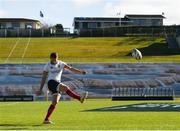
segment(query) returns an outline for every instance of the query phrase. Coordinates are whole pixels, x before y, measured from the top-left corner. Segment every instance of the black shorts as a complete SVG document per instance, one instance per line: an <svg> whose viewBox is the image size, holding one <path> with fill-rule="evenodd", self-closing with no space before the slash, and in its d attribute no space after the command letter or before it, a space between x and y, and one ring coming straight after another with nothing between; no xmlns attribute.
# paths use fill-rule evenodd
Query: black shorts
<svg viewBox="0 0 180 131"><path fill-rule="evenodd" d="M50 92L51 90L52 95L55 94L60 94L58 93L62 94L61 93L59 90L59 88L58 88L61 83L54 80L49 80L48 83L48 88Z"/></svg>

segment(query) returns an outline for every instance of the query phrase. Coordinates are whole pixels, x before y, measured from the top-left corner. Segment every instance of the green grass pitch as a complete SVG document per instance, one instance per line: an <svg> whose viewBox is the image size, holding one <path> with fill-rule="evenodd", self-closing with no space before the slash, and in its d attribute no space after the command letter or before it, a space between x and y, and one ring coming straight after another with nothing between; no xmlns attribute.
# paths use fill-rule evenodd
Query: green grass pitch
<svg viewBox="0 0 180 131"><path fill-rule="evenodd" d="M79 62L77 63L88 62L115 62L113 63L120 62L157 62L180 62L180 49L169 49L166 42L164 38L154 37L119 37L114 38L77 38L73 39L69 38L0 38L0 64L9 63L46 63L49 59L49 54L52 52L58 52L61 60L68 62L74 63ZM143 55L143 59L140 61L133 59L129 54L133 48L139 48Z"/></svg>
<svg viewBox="0 0 180 131"><path fill-rule="evenodd" d="M95 99L91 100L87 100L84 104L82 104L75 100L71 101L60 101L57 106L56 110L52 116L52 120L56 123L52 125L43 125L42 122L43 120L50 102L0 102L0 129L3 130L30 130L28 129L35 130L180 130L180 126L179 122L180 120L180 116L179 112L167 111L158 111L154 112L150 111L125 111L127 112L119 111L105 111L107 112L99 111L86 111L89 110L96 109L100 108L118 106L149 102L162 103L180 103L180 98L173 101L112 101L109 99Z"/></svg>

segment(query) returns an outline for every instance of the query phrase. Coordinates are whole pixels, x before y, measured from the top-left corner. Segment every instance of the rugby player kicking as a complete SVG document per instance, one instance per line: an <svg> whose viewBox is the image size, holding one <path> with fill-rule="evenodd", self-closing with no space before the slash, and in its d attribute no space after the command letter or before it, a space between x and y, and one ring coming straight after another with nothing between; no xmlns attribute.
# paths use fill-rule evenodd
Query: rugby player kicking
<svg viewBox="0 0 180 131"><path fill-rule="evenodd" d="M49 108L46 116L43 123L46 124L51 124L54 122L50 121L50 117L54 110L60 98L61 94L65 92L67 94L73 98L79 100L82 104L87 97L88 93L88 92L83 93L81 96L75 92L71 90L68 86L62 83L61 82L61 76L64 69L71 71L75 73L81 74L85 75L87 73L83 70L80 70L72 67L66 64L65 62L58 60L58 54L56 53L51 53L50 56L50 62L47 63L44 68L41 82L39 90L35 93L38 95L41 95L42 91L43 88L47 78L48 78L48 83L47 81L49 91L52 93L52 102Z"/></svg>

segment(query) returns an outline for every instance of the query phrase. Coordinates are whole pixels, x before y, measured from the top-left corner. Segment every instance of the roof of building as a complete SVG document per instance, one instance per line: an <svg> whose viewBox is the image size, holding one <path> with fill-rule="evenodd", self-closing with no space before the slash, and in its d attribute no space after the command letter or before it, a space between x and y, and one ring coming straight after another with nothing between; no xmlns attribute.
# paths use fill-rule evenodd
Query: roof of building
<svg viewBox="0 0 180 131"><path fill-rule="evenodd" d="M149 15L145 14L147 15L143 14L138 14L140 15L136 14L126 14L124 17L126 18L137 19L135 18L142 19L140 18L145 19L143 18L148 19L163 19L166 18L162 15L154 15L150 14L152 15Z"/></svg>
<svg viewBox="0 0 180 131"><path fill-rule="evenodd" d="M21 18L0 18L0 22L20 22L18 21L25 22L41 22L38 20L31 19Z"/></svg>
<svg viewBox="0 0 180 131"><path fill-rule="evenodd" d="M76 17L75 16L74 21L84 21L85 22L86 21L91 22L96 21L94 22L102 21L110 22L114 22L118 21L116 22L120 21L120 18L116 17ZM121 18L121 21L128 21L128 19L126 18Z"/></svg>
<svg viewBox="0 0 180 131"><path fill-rule="evenodd" d="M76 20L76 22L80 21L87 22L101 22L99 21L108 22L116 22L120 21L120 18L116 17L74 17L74 23ZM130 21L130 19L162 19L166 18L162 15L156 15L150 14L152 15L142 14L128 14L123 17L125 18L121 18L121 21Z"/></svg>

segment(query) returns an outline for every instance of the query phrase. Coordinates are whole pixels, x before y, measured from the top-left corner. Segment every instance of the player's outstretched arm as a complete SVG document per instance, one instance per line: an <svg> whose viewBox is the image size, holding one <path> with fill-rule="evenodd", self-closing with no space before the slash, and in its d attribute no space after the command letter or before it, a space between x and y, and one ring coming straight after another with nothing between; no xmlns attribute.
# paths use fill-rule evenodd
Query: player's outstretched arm
<svg viewBox="0 0 180 131"><path fill-rule="evenodd" d="M43 72L42 78L39 90L35 93L38 95L41 95L42 91L43 88L47 78L48 74L48 72L44 71Z"/></svg>
<svg viewBox="0 0 180 131"><path fill-rule="evenodd" d="M75 73L81 74L85 75L86 73L86 71L75 68L68 65L65 65L64 69L65 68L67 70L69 70Z"/></svg>

